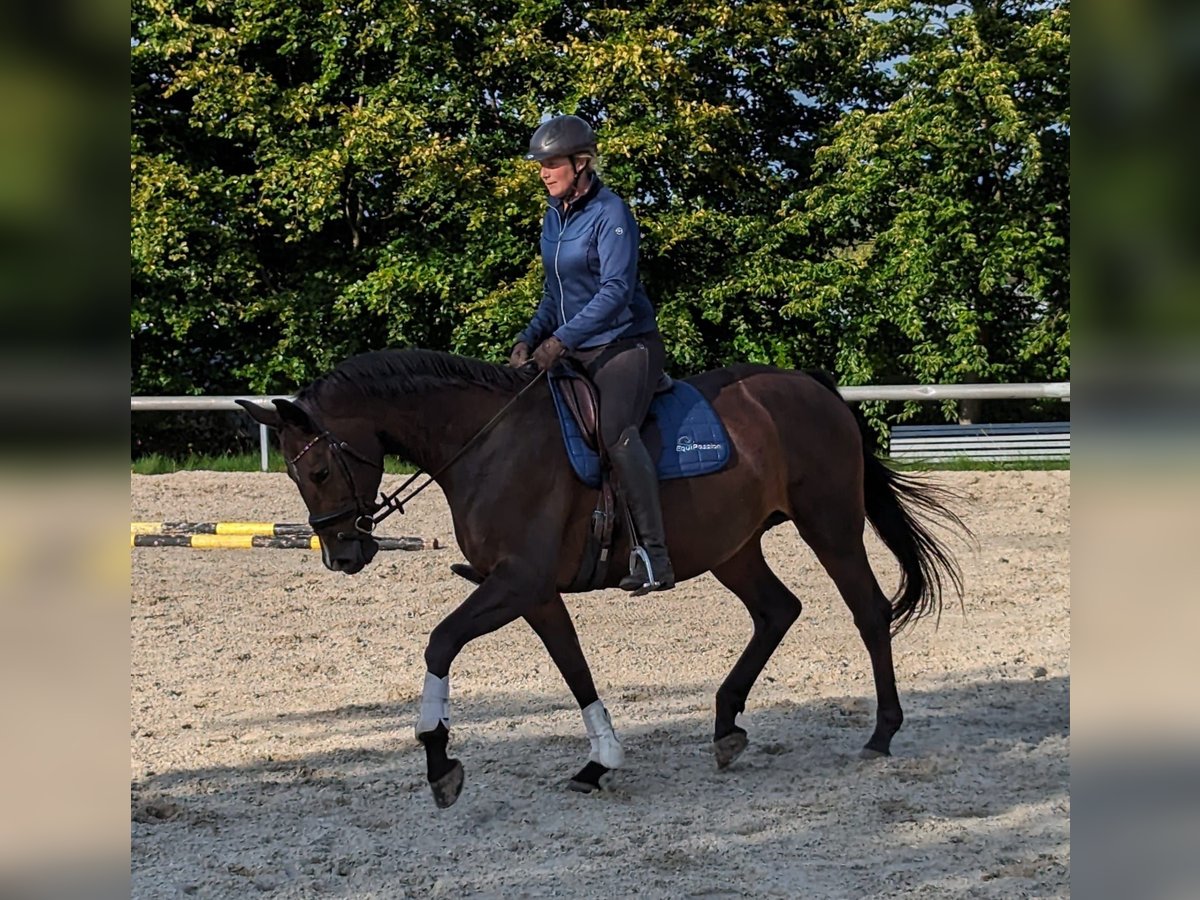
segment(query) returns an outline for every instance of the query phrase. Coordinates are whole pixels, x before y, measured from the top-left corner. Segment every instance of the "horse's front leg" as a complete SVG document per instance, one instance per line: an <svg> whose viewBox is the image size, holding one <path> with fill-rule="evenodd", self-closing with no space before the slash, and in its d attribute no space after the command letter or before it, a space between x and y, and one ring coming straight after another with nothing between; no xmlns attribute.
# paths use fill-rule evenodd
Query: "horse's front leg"
<svg viewBox="0 0 1200 900"><path fill-rule="evenodd" d="M577 637L573 623L560 595L555 593L554 599L525 612L524 617L542 641L581 709L590 745L589 762L567 783L571 790L587 793L599 789L609 779L611 771L621 766L624 759L623 748L613 729L607 710L597 694L591 674Z"/></svg>
<svg viewBox="0 0 1200 900"><path fill-rule="evenodd" d="M548 589L539 589L535 580L524 576L514 567L501 564L495 569L482 584L432 631L425 653L427 670L415 734L426 750L428 779L438 808L447 808L457 800L463 786L463 768L461 762L448 756L449 728L449 672L452 662L467 643L506 625L536 605L539 591L544 598Z"/></svg>

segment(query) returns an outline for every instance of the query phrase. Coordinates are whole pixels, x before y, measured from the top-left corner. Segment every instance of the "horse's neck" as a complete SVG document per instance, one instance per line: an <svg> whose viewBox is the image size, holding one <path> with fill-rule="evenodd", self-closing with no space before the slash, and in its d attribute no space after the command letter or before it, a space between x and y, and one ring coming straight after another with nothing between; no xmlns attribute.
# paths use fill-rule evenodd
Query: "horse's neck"
<svg viewBox="0 0 1200 900"><path fill-rule="evenodd" d="M481 430L501 409L508 400L504 395L484 389L458 386L427 387L419 393L408 394L402 399L383 402L379 414L384 426L382 430L387 451L407 458L428 472L437 472L478 435Z"/></svg>

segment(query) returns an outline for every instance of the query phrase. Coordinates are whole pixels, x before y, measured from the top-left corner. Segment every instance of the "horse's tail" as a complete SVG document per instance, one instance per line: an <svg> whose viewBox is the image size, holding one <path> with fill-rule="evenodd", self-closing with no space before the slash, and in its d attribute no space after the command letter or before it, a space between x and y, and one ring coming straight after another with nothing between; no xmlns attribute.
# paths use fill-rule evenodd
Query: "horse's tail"
<svg viewBox="0 0 1200 900"><path fill-rule="evenodd" d="M935 524L947 530L958 529L970 538L970 530L946 503L963 499L956 493L913 474L897 472L878 459L876 436L857 409L851 406L862 436L865 506L867 518L876 533L896 558L901 568L901 581L891 600L893 635L911 622L931 614L941 615L943 588L949 583L962 601L963 587L961 570L943 543L935 535L929 526ZM808 372L811 376L840 397L834 380L825 372Z"/></svg>

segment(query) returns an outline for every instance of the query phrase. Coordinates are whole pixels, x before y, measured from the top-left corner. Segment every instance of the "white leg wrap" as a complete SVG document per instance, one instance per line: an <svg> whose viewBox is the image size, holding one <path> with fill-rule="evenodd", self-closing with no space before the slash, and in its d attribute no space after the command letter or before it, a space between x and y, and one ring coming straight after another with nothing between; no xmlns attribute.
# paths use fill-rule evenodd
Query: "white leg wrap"
<svg viewBox="0 0 1200 900"><path fill-rule="evenodd" d="M439 723L449 729L449 676L440 678L427 671L425 678L419 716L415 731L417 736L435 730Z"/></svg>
<svg viewBox="0 0 1200 900"><path fill-rule="evenodd" d="M613 729L610 717L602 701L597 700L582 710L584 722L591 748L588 759L611 769L619 768L623 764L624 758L623 748Z"/></svg>

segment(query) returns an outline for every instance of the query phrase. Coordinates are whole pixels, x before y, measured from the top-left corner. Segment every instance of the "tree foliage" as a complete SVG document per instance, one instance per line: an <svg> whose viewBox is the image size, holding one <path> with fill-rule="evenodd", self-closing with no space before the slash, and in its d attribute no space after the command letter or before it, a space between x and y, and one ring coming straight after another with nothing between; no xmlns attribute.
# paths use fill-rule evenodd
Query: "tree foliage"
<svg viewBox="0 0 1200 900"><path fill-rule="evenodd" d="M973 3L650 0L622 5L516 0L133 0L131 26L132 391L140 394L290 391L355 351L412 343L500 360L536 304L542 281L536 243L544 199L535 170L519 158L531 132L549 113L576 112L599 126L604 178L633 205L643 231L642 269L677 374L743 359L832 369L846 382L1037 380L1067 376L1069 363L1068 273L1069 9L1066 3L1001 0Z"/></svg>

